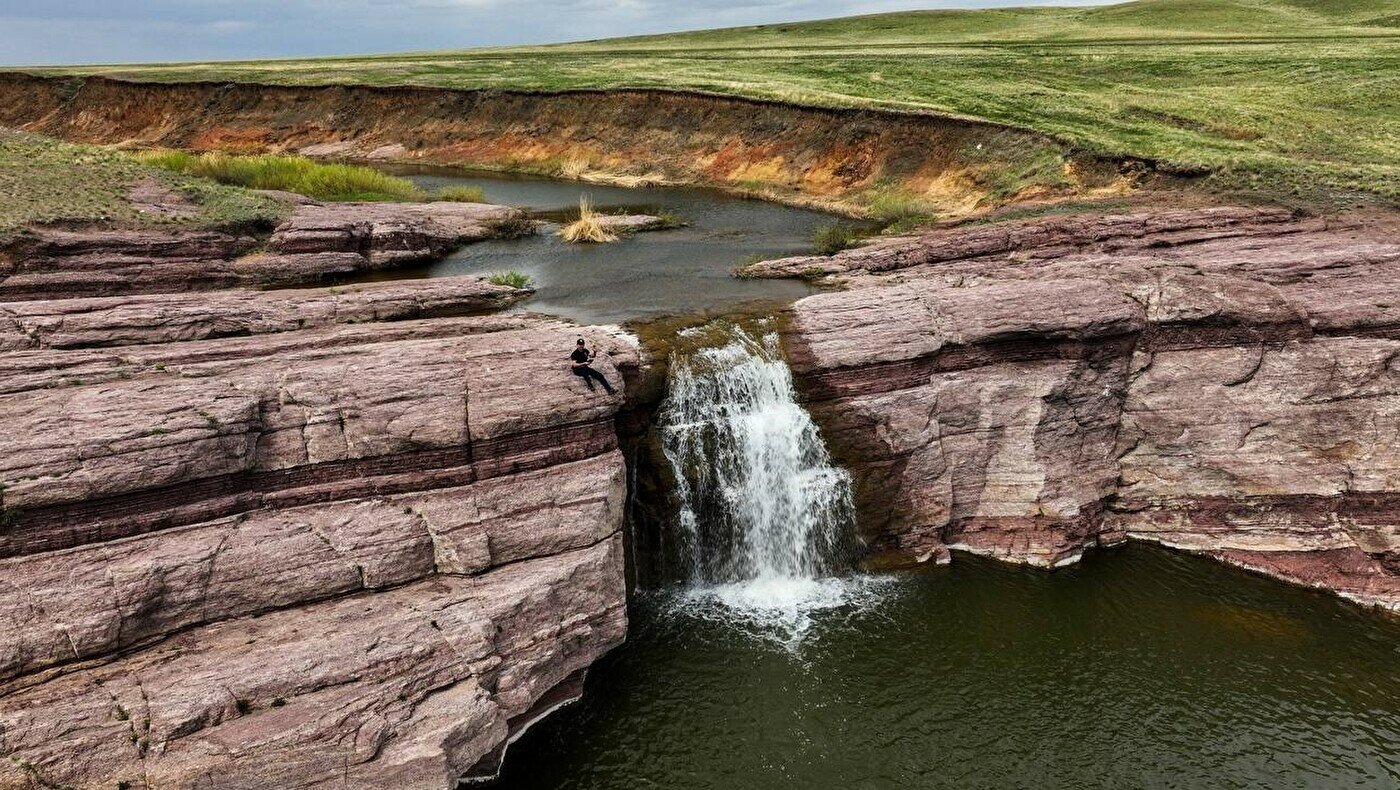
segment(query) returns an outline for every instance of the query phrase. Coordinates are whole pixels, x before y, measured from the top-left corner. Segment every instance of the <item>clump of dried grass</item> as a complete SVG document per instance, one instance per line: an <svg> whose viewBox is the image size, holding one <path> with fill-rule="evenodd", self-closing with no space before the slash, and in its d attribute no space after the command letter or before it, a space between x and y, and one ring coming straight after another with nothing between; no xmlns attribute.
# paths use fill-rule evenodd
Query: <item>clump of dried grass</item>
<svg viewBox="0 0 1400 790"><path fill-rule="evenodd" d="M595 211L589 198L583 196L580 200L579 209L579 218L565 226L559 231L559 235L566 241L572 243L605 243L616 242L619 238L617 234L611 231L601 219L599 214Z"/></svg>
<svg viewBox="0 0 1400 790"><path fill-rule="evenodd" d="M573 180L580 180L590 169L587 160L579 158L571 158L563 163L559 169L559 175L563 178Z"/></svg>

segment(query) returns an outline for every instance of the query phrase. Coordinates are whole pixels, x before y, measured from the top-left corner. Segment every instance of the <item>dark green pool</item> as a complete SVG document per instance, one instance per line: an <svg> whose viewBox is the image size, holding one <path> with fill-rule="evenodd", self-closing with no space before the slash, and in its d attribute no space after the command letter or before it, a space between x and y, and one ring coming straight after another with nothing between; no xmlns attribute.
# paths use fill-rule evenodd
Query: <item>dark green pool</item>
<svg viewBox="0 0 1400 790"><path fill-rule="evenodd" d="M907 575L880 591L878 604L823 612L794 648L674 607L664 595L642 594L633 605L630 641L594 667L584 700L536 726L508 752L502 787L526 788L1400 788L1400 622L1330 597L1154 547L1134 545L1089 556L1081 565L1050 573L960 555L951 567Z"/></svg>

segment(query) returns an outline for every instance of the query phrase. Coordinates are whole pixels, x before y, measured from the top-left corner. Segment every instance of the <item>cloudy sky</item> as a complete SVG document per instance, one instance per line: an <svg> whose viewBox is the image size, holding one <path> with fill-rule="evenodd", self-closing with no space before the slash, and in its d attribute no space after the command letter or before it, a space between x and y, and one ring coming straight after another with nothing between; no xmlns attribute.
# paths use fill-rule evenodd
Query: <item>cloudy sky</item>
<svg viewBox="0 0 1400 790"><path fill-rule="evenodd" d="M1084 5L1096 0L869 0L860 3L841 0L457 0L0 0L0 65L28 65L254 58L311 55L351 54L578 40L609 36L832 17L851 14L936 7L976 7L1047 4Z"/></svg>

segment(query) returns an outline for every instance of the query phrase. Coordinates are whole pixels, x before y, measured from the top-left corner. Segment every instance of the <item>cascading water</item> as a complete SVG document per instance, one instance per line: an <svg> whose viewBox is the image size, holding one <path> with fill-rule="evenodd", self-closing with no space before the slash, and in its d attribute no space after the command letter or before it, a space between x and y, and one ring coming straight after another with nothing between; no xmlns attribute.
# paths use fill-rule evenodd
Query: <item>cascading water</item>
<svg viewBox="0 0 1400 790"><path fill-rule="evenodd" d="M791 374L781 355L776 334L757 338L732 326L724 332L724 344L673 357L667 398L661 409L662 448L672 468L681 505L675 550L682 552L689 575L686 601L746 621L772 626L787 639L799 637L809 624L811 611L846 605L857 585L836 576L848 568L854 532L850 474L832 464L814 421L796 400Z"/></svg>

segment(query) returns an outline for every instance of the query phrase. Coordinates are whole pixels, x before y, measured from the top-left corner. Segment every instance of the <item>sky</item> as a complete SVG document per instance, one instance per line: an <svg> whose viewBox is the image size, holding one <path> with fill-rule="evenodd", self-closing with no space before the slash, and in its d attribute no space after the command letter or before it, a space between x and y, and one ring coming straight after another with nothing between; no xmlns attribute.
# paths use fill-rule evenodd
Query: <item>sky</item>
<svg viewBox="0 0 1400 790"><path fill-rule="evenodd" d="M570 41L626 35L812 19L910 9L1089 4L1096 0L874 0L861 3L838 0L453 0L0 0L0 66L236 59L392 52Z"/></svg>

